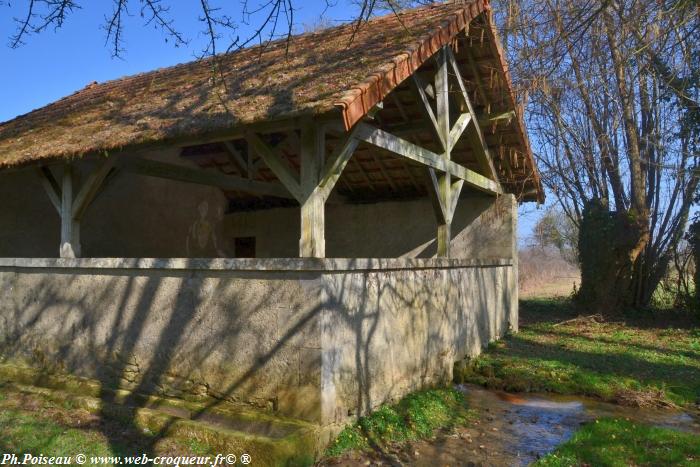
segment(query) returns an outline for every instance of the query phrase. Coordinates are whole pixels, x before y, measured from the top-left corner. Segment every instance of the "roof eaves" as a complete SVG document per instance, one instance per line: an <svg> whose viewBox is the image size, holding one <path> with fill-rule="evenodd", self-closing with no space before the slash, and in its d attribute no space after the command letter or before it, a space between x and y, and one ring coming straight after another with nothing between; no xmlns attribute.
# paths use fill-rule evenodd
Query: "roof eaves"
<svg viewBox="0 0 700 467"><path fill-rule="evenodd" d="M516 127L519 139L522 146L525 151L532 170L533 181L536 187L537 194L535 199L539 203L544 203L545 196L539 172L536 165L524 122L524 112L522 106L518 104L513 88L511 75L502 49L500 40L490 15L487 18L487 23L486 32L489 37L489 41L494 55L499 61L498 71L506 84L507 92L508 97L517 117Z"/></svg>
<svg viewBox="0 0 700 467"><path fill-rule="evenodd" d="M466 5L441 23L434 34L421 37L418 45L397 56L394 60L376 71L363 81L345 93L334 105L340 107L343 115L343 119L346 130L350 129L376 105L380 102L397 86L411 75L443 46L449 43L475 18L485 11L490 9L488 0L477 0Z"/></svg>

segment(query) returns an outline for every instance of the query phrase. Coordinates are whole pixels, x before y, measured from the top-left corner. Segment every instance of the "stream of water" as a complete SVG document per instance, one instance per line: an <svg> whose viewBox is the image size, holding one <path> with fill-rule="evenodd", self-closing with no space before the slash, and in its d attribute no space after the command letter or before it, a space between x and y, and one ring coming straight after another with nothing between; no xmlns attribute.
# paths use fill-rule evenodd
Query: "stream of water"
<svg viewBox="0 0 700 467"><path fill-rule="evenodd" d="M683 412L664 409L645 409L626 407L575 396L562 396L546 394L515 394L489 390L473 385L461 385L456 388L464 393L470 408L477 412L476 420L467 426L458 428L453 434L440 436L434 439L417 441L400 450L388 453L369 453L347 456L332 464L346 466L369 465L421 466L430 467L483 466L526 466L549 453L571 438L582 424L605 417L620 417L643 423L700 434L700 420Z"/></svg>

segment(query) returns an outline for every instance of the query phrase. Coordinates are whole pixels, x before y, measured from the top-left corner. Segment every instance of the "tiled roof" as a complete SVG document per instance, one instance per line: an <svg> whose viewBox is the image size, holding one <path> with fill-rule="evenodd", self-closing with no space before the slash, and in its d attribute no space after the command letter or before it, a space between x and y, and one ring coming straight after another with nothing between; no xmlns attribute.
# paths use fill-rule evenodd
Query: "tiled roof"
<svg viewBox="0 0 700 467"><path fill-rule="evenodd" d="M489 8L487 0L475 0L471 2L457 1L433 5L373 19L356 32L354 25L345 25L292 37L291 41L276 41L264 47L257 47L89 86L69 96L0 125L0 168L61 158L69 158L141 145L225 132L237 126L304 115L323 115L337 113L348 129L370 109L476 17ZM523 151L532 159L529 147L523 146Z"/></svg>

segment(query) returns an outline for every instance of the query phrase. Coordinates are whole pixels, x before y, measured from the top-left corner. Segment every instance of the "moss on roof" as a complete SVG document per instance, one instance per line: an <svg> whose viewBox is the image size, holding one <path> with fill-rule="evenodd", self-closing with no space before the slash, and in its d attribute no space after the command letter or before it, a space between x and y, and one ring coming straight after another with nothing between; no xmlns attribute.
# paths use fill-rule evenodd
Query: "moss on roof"
<svg viewBox="0 0 700 467"><path fill-rule="evenodd" d="M373 19L353 37L354 25L347 25L292 37L287 51L287 41L276 41L265 47L255 47L99 84L95 83L65 98L0 125L0 169L36 161L76 156L135 145L222 131L238 125L285 118L302 114L322 114L338 111L337 104L365 81L434 33L445 20L460 14L478 4L458 2L433 5L404 12L399 19L394 15Z"/></svg>

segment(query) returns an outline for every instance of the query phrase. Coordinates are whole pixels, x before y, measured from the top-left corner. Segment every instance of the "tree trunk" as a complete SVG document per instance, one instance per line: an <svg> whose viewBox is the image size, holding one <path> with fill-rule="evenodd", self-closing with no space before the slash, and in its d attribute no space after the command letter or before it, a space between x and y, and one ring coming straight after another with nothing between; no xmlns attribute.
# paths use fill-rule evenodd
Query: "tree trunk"
<svg viewBox="0 0 700 467"><path fill-rule="evenodd" d="M588 311L606 314L613 314L621 310L640 306L639 279L645 275L637 269L643 264L638 259L639 255L637 251L641 239L648 234L647 220L633 215L633 210L610 212L602 200L592 200L585 205L579 233L579 258L581 266L581 286L576 298L578 303L586 306Z"/></svg>

